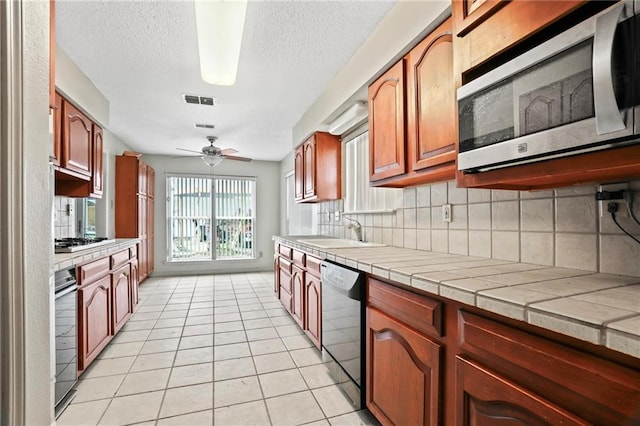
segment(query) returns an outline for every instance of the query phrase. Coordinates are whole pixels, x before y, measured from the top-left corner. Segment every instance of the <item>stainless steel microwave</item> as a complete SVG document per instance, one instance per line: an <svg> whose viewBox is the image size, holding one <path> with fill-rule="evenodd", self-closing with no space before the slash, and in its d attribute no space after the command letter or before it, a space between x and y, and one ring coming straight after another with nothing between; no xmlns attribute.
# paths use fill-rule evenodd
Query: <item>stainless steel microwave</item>
<svg viewBox="0 0 640 426"><path fill-rule="evenodd" d="M640 136L640 69L640 14L635 15L633 0L618 3L459 88L457 92L459 121L459 148L457 168L467 173L480 172L504 167L637 143Z"/></svg>

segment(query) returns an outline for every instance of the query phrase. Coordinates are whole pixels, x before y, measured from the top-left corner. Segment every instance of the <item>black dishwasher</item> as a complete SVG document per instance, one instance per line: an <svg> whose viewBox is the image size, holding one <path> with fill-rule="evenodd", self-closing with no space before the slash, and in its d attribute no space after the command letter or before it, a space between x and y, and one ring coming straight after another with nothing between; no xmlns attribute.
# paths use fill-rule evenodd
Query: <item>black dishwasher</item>
<svg viewBox="0 0 640 426"><path fill-rule="evenodd" d="M59 271L55 273L55 366L56 370L55 379L55 413L56 417L63 411L76 393L72 389L77 381L77 286L74 269Z"/></svg>
<svg viewBox="0 0 640 426"><path fill-rule="evenodd" d="M364 273L324 259L321 263L322 302L322 333L323 359L333 377L352 401L356 409L365 408L365 359L363 350L365 346L363 327L365 321L364 300L364 292L365 286Z"/></svg>

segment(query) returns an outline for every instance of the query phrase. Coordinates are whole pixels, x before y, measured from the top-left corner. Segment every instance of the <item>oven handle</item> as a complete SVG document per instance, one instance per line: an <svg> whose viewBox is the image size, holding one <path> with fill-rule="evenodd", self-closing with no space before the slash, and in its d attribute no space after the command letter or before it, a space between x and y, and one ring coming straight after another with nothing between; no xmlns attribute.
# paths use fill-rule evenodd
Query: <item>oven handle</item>
<svg viewBox="0 0 640 426"><path fill-rule="evenodd" d="M612 62L614 38L618 24L623 16L625 4L620 4L597 18L595 26L592 63L593 73L593 85L596 128L598 134L605 134L617 131L624 130L626 126L622 118L616 99L613 84L613 67Z"/></svg>
<svg viewBox="0 0 640 426"><path fill-rule="evenodd" d="M75 291L77 291L78 287L77 285L72 285L60 291L55 293L55 298L56 300L71 293Z"/></svg>

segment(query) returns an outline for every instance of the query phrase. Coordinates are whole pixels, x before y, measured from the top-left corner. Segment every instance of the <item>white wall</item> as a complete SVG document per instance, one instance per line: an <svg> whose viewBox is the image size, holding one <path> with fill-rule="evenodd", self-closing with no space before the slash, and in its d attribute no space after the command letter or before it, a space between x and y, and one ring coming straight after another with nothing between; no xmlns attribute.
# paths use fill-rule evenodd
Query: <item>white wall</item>
<svg viewBox="0 0 640 426"><path fill-rule="evenodd" d="M273 269L273 246L272 235L279 235L280 219L280 163L274 162L254 161L250 162L224 161L213 169L205 165L199 157L189 158L172 158L167 156L145 155L141 159L154 168L156 177L155 194L155 267L154 276L173 275L183 275L205 273L222 273L256 271L265 271ZM223 260L204 262L166 262L167 230L166 203L166 173L181 173L211 175L212 171L215 175L238 176L256 176L256 223L254 231L254 242L256 246L256 256L263 256L250 260Z"/></svg>
<svg viewBox="0 0 640 426"><path fill-rule="evenodd" d="M23 131L23 168L24 184L22 188L24 235L23 247L24 277L25 331L25 423L29 425L49 425L53 420L53 399L50 339L51 290L49 283L51 224L49 200L49 179L48 150L42 148L50 143L48 99L49 2L21 2L23 31L22 38L23 56L22 61Z"/></svg>

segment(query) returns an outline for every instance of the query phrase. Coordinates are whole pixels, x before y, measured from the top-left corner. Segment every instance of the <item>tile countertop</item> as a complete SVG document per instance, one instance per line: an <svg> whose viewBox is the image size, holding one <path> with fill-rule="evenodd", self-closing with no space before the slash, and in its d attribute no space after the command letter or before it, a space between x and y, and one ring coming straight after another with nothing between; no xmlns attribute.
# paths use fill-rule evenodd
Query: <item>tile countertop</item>
<svg viewBox="0 0 640 426"><path fill-rule="evenodd" d="M273 236L274 241L296 247L321 258L325 258L374 275L450 299L599 345L640 358L640 277L630 277L476 257L401 248L391 246L336 249L320 249L298 242L303 239L328 237L308 236Z"/></svg>
<svg viewBox="0 0 640 426"><path fill-rule="evenodd" d="M113 243L104 245L89 249L68 253L56 253L54 256L54 272L65 269L69 269L77 265L96 259L102 258L108 256L121 250L129 247L140 241L139 239L131 238L124 238L120 239L115 239Z"/></svg>

